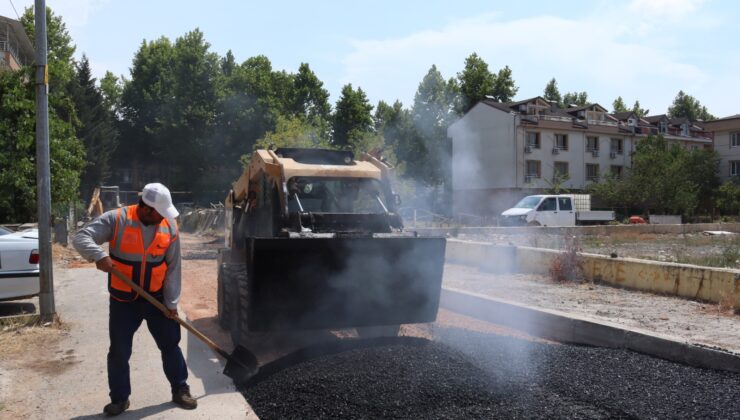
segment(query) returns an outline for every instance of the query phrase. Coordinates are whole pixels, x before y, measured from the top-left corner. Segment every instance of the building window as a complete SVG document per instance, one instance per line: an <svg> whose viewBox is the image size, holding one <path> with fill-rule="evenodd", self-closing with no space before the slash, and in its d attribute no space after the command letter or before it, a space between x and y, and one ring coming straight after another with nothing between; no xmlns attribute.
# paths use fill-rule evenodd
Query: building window
<svg viewBox="0 0 740 420"><path fill-rule="evenodd" d="M555 134L555 148L561 150L568 150L568 136L564 134Z"/></svg>
<svg viewBox="0 0 740 420"><path fill-rule="evenodd" d="M599 165L597 164L586 164L586 180L589 181L597 182L599 177Z"/></svg>
<svg viewBox="0 0 740 420"><path fill-rule="evenodd" d="M611 171L612 175L618 179L621 179L623 174L623 166L619 165L612 165L611 167Z"/></svg>
<svg viewBox="0 0 740 420"><path fill-rule="evenodd" d="M738 176L740 173L740 161L730 161L730 176Z"/></svg>
<svg viewBox="0 0 740 420"><path fill-rule="evenodd" d="M594 136L588 136L587 139L587 143L586 148L587 152L597 151L599 150L599 146L598 137Z"/></svg>
<svg viewBox="0 0 740 420"><path fill-rule="evenodd" d="M568 162L554 162L553 173L553 178L567 179L569 176L569 171Z"/></svg>
<svg viewBox="0 0 740 420"><path fill-rule="evenodd" d="M731 147L740 147L740 132L730 133L731 141Z"/></svg>
<svg viewBox="0 0 740 420"><path fill-rule="evenodd" d="M699 145L693 144L691 146L691 150L699 150Z"/></svg>
<svg viewBox="0 0 740 420"><path fill-rule="evenodd" d="M667 131L667 123L664 121L660 121L659 123L658 132L662 134L665 134Z"/></svg>
<svg viewBox="0 0 740 420"><path fill-rule="evenodd" d="M540 161L536 160L526 160L526 177L531 178L541 178L541 165Z"/></svg>
<svg viewBox="0 0 740 420"><path fill-rule="evenodd" d="M610 143L611 147L610 148L610 152L618 154L623 154L623 139L617 138L612 138Z"/></svg>
<svg viewBox="0 0 740 420"><path fill-rule="evenodd" d="M527 137L527 140L526 145L532 148L539 149L540 147L540 133L536 132L528 132L526 133Z"/></svg>

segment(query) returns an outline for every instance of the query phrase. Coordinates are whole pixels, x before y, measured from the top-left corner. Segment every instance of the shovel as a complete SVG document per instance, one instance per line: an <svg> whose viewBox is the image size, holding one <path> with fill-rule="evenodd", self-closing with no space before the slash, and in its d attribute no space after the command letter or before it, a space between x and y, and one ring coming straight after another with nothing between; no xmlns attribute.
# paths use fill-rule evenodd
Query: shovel
<svg viewBox="0 0 740 420"><path fill-rule="evenodd" d="M245 382L257 373L257 361L254 355L245 348L239 345L237 345L232 354L229 354L210 339L177 315L172 318L198 338L219 355L226 359L227 363L224 369L223 373L233 379L234 383L238 385ZM164 305L114 267L110 272L121 279L136 292L169 317L170 312Z"/></svg>

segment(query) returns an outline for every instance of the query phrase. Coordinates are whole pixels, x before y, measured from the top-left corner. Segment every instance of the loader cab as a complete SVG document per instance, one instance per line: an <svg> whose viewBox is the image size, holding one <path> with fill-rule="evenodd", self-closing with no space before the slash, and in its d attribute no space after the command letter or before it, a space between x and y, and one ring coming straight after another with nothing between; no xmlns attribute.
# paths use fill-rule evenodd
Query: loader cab
<svg viewBox="0 0 740 420"><path fill-rule="evenodd" d="M383 187L379 180L372 178L293 177L287 181L288 198L287 205L291 229L295 230L319 232L344 232L367 233L390 232L391 224L388 219L396 216L390 215Z"/></svg>

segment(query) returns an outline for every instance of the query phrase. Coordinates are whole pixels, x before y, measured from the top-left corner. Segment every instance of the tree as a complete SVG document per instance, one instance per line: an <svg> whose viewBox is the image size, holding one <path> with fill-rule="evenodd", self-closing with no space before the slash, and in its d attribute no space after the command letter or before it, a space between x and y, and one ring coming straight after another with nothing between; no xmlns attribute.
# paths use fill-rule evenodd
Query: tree
<svg viewBox="0 0 740 420"><path fill-rule="evenodd" d="M512 77L511 69L506 65L503 69L499 70L498 74L496 75L492 92L492 96L499 102L511 102L518 91L518 89Z"/></svg>
<svg viewBox="0 0 740 420"><path fill-rule="evenodd" d="M329 92L323 87L323 83L310 68L308 63L301 63L298 72L294 78L294 95L290 109L292 113L305 119L320 128L325 129L324 125L330 118L331 107L329 103Z"/></svg>
<svg viewBox="0 0 740 420"><path fill-rule="evenodd" d="M37 217L36 190L35 137L35 85L32 71L28 69L18 72L0 72L0 222L22 222L35 221ZM51 188L51 200L54 207L77 200L80 174L84 166L84 148L76 137L71 123L60 118L52 108L49 112L49 125Z"/></svg>
<svg viewBox="0 0 740 420"><path fill-rule="evenodd" d="M571 106L584 106L588 104L588 96L586 92L572 92L566 93L563 97L563 102L562 107L567 108Z"/></svg>
<svg viewBox="0 0 740 420"><path fill-rule="evenodd" d="M369 102L363 90L359 87L355 90L351 84L346 84L342 89L341 95L336 104L335 111L333 118L333 135L332 142L335 146L342 147L349 145L351 136L357 136L362 133L372 132L374 129L374 124L372 116L373 107Z"/></svg>
<svg viewBox="0 0 740 420"><path fill-rule="evenodd" d="M217 117L217 106L220 96L219 87L220 68L217 55L209 51L210 46L205 40L202 33L197 28L176 39L174 45L165 37L152 42L143 42L135 57L131 73L132 78L124 87L122 98L123 116L131 129L125 131L125 154L142 163L156 164L165 159L172 164L164 175L172 188L194 189L210 170L221 150L211 143L212 129Z"/></svg>
<svg viewBox="0 0 740 420"><path fill-rule="evenodd" d="M374 117L376 125L375 130L383 136L385 144L392 147L395 150L401 141L411 135L413 131L413 122L410 111L404 108L401 102L397 100L392 106L383 101L379 101Z"/></svg>
<svg viewBox="0 0 740 420"><path fill-rule="evenodd" d="M560 106L562 105L562 98L557 86L556 78L552 78L548 83L545 88L543 95L543 98Z"/></svg>
<svg viewBox="0 0 740 420"><path fill-rule="evenodd" d="M286 147L315 148L331 148L330 144L317 127L307 122L302 118L294 116L290 117L278 116L276 127L273 131L268 131L263 138L259 139L254 145L254 149L267 148L271 146L275 148Z"/></svg>
<svg viewBox="0 0 740 420"><path fill-rule="evenodd" d="M700 195L703 189L712 184L713 169L699 170L693 166L700 161L711 161L715 158L708 154L690 152L674 143L670 144L661 136L649 136L638 141L631 168L625 178L619 179L613 176L607 177L601 182L589 185L587 189L597 199L609 205L641 208L646 213L693 214L700 202ZM697 169L700 173L694 174Z"/></svg>
<svg viewBox="0 0 740 420"><path fill-rule="evenodd" d="M473 53L465 59L465 63L464 70L457 74L461 94L462 106L462 113L466 112L487 95L493 92L496 81L496 76L489 71L488 64L475 53Z"/></svg>
<svg viewBox="0 0 740 420"><path fill-rule="evenodd" d="M716 199L716 205L723 214L728 215L733 215L735 216L740 215L740 182L737 177L731 179L726 181L719 187Z"/></svg>
<svg viewBox="0 0 740 420"><path fill-rule="evenodd" d="M649 109L645 109L641 108L639 101L640 100L636 100L632 108L632 112L634 112L637 116L641 118L647 116L649 113Z"/></svg>
<svg viewBox="0 0 740 420"><path fill-rule="evenodd" d="M621 96L617 97L613 102L613 113L624 112L628 111L628 110Z"/></svg>
<svg viewBox="0 0 740 420"><path fill-rule="evenodd" d="M415 179L429 186L437 186L449 181L451 170L451 144L446 132L448 126L456 117L451 100L455 95L454 91L456 86L450 81L446 82L434 64L420 83L414 99L411 115L414 126L414 134L404 139L399 146L398 158L406 162L406 171L404 175Z"/></svg>
<svg viewBox="0 0 740 420"><path fill-rule="evenodd" d="M103 98L103 102L106 109L112 112L116 115L120 112L121 104L121 98L123 91L123 85L122 80L109 71L106 71L105 75L100 81L100 92Z"/></svg>
<svg viewBox="0 0 740 420"><path fill-rule="evenodd" d="M707 121L715 119L713 115L709 113L706 107L701 105L701 103L694 97L685 93L681 89L668 110L668 114L672 117L681 118L681 117L689 119L691 121Z"/></svg>
<svg viewBox="0 0 740 420"><path fill-rule="evenodd" d="M72 42L72 40L61 17L53 13L50 7L46 7L47 51L47 55L49 78L49 85L50 105L55 106L59 104L52 104L53 101L65 96L68 84L72 79L74 75L74 62L73 57L76 47ZM35 43L35 28L34 9L31 7L27 7L20 19L23 26L32 43Z"/></svg>
<svg viewBox="0 0 740 420"><path fill-rule="evenodd" d="M81 140L86 149L87 163L80 182L80 191L83 198L90 197L95 186L106 183L111 175L111 169L110 162L117 146L118 133L114 125L114 118L111 109L106 105L103 95L92 78L88 58L84 54L76 69L76 76L72 82L70 90L79 122L76 132L77 137Z"/></svg>

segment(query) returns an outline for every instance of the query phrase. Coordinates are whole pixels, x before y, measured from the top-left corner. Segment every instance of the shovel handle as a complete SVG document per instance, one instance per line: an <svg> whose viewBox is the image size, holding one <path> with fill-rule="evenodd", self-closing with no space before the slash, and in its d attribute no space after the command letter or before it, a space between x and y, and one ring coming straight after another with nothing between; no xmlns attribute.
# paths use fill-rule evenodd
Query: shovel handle
<svg viewBox="0 0 740 420"><path fill-rule="evenodd" d="M228 359L229 355L210 339L178 316L177 315L171 316L168 308L163 304L121 272L115 268L111 268L111 272L122 280L135 291L149 302L160 310L165 315L172 318L189 331L220 355Z"/></svg>

